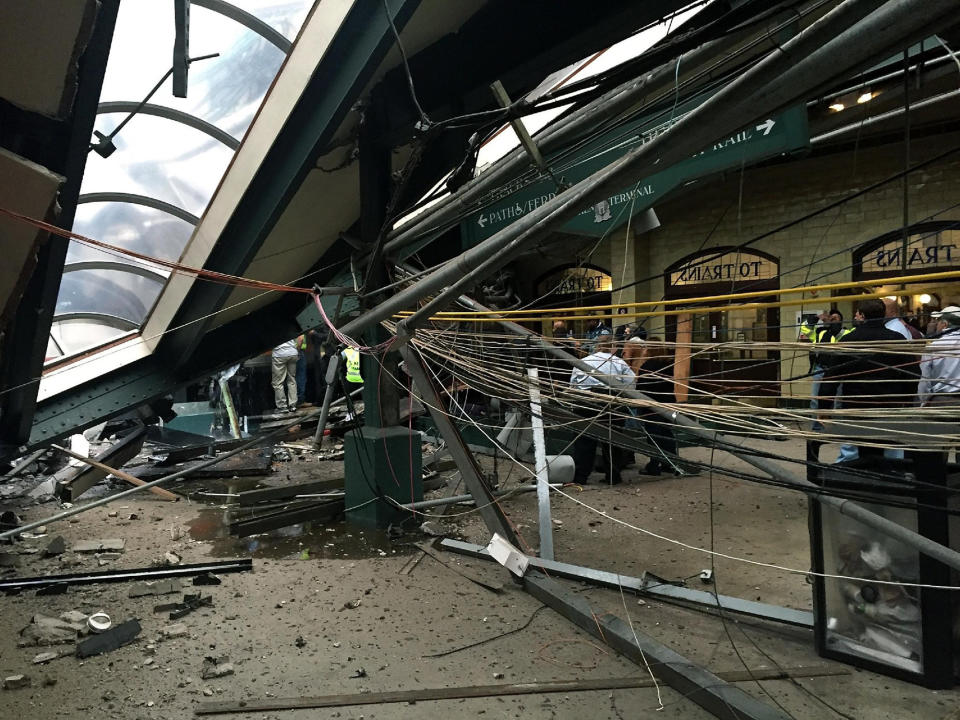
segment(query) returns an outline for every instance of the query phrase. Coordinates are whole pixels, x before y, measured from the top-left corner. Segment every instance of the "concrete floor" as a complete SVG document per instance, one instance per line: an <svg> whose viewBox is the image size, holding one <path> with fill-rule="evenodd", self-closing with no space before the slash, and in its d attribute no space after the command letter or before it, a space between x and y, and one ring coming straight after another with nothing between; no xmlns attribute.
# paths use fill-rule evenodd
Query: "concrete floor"
<svg viewBox="0 0 960 720"><path fill-rule="evenodd" d="M383 534L337 525L238 540L222 537L222 509L191 502L166 503L145 495L103 507L46 529L49 537L23 541L19 547L42 547L57 533L69 541L118 537L127 540L123 556L103 568L91 557L74 556L82 570L143 566L173 550L186 562L253 556L255 572L223 576L223 585L206 589L216 604L185 617L190 636L155 643L167 620L151 608L178 596L128 598L126 584L79 587L62 596L0 598L0 673L32 675L32 687L0 692L0 717L188 718L199 702L590 678L641 677L647 674L549 609L539 611L526 629L503 638L497 635L525 624L540 605L492 563L445 554L446 561L505 586L502 595L484 589L425 556L408 575L399 573L416 549L390 543ZM879 719L956 718L960 691L936 692L817 658L809 632L753 621L724 620L704 613L575 583L567 583L599 612L628 613L638 630L713 671L821 665L840 675L738 684L742 689L798 718L842 717ZM730 480L718 472L713 476L655 480L627 473L628 483L617 487L588 486L574 494L579 500L634 525L702 548L710 544L710 485L714 500L714 546L718 551L801 569L809 566L805 498L787 491ZM583 692L242 714L237 718L446 718L451 717L542 718L713 717L689 700L661 684L662 711L654 688ZM710 566L709 556L644 535L555 495L553 501L556 559L639 576L646 569L668 579L689 577ZM135 644L83 661L67 656L42 667L30 664L34 654L49 648L17 648L18 632L36 612L52 615L71 609L107 611L116 621L138 616L144 631ZM810 587L801 576L719 559L714 568L720 593L798 608L810 608ZM537 545L535 494L506 500L504 507L528 545ZM489 539L476 514L461 506L444 519L462 539L483 544ZM58 560L25 553L18 574L33 575L66 571ZM236 673L216 680L201 680L203 657L229 655ZM299 463L291 478L337 475L343 467L331 463ZM786 458L800 451L786 443L765 443ZM425 657L486 639L490 642L437 658ZM24 513L30 520L52 513L49 504ZM737 463L716 456L720 469ZM522 477L514 470L508 486ZM683 450L691 458L705 451ZM57 682L43 687L45 676Z"/></svg>

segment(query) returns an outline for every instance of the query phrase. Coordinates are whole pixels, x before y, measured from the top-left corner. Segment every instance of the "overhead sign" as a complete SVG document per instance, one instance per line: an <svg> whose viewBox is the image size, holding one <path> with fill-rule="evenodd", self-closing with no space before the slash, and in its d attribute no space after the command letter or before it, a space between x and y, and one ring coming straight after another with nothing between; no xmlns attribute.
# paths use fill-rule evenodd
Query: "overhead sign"
<svg viewBox="0 0 960 720"><path fill-rule="evenodd" d="M806 111L803 106L797 106L740 130L732 135L720 139L688 159L650 176L584 210L562 227L568 233L598 237L623 224L636 213L646 210L676 187L696 178L809 146ZM636 148L653 140L710 97L706 94L680 105L673 113L668 111L645 117L613 130L573 154L561 151L548 158L550 168L563 185L569 186L577 183ZM464 245L470 248L557 196L558 187L551 177L542 177L525 186L520 180L509 183L500 189L493 203L466 218L461 225Z"/></svg>
<svg viewBox="0 0 960 720"><path fill-rule="evenodd" d="M886 242L856 251L854 266L858 277L920 273L960 266L960 230L947 229L937 232L912 233L907 239L907 246L905 255L902 236L895 234Z"/></svg>
<svg viewBox="0 0 960 720"><path fill-rule="evenodd" d="M587 267L567 267L552 273L539 282L537 291L539 295L576 295L589 293L608 292L612 289L612 279L610 275L600 270Z"/></svg>
<svg viewBox="0 0 960 720"><path fill-rule="evenodd" d="M773 279L779 275L778 263L771 259L745 250L727 252L717 257L716 251L707 250L699 257L685 261L682 266L668 270L668 286L675 287L723 282L741 282Z"/></svg>

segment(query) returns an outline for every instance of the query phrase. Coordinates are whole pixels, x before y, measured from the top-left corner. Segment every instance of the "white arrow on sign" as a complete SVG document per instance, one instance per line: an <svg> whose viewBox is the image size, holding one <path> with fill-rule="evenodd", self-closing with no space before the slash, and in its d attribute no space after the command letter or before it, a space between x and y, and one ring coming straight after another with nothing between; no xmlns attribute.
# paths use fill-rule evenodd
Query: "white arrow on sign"
<svg viewBox="0 0 960 720"><path fill-rule="evenodd" d="M763 135L767 136L775 125L775 121L768 118L765 122L756 126L756 131L763 131Z"/></svg>
<svg viewBox="0 0 960 720"><path fill-rule="evenodd" d="M487 221L484 215L481 213L478 218L477 222L480 227L484 228Z"/></svg>

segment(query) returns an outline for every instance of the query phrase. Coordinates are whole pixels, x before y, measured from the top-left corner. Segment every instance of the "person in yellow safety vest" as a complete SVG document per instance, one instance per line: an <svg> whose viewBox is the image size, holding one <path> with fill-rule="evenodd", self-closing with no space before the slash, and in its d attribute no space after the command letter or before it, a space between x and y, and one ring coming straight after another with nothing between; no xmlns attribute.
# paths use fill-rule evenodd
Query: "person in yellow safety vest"
<svg viewBox="0 0 960 720"><path fill-rule="evenodd" d="M843 329L843 316L840 311L835 309L820 314L817 319L821 322L813 326L805 319L801 325L800 332L800 341L812 343L816 345L827 343L836 343L845 335L851 332L853 328ZM810 354L810 372L812 380L810 407L814 411L819 408L818 397L825 369L818 352L814 349ZM812 426L814 430L823 429L820 424L815 418Z"/></svg>
<svg viewBox="0 0 960 720"><path fill-rule="evenodd" d="M352 347L348 347L343 350L342 355L345 361L346 373L346 380L350 383L362 384L364 382L360 370L360 355L359 351Z"/></svg>

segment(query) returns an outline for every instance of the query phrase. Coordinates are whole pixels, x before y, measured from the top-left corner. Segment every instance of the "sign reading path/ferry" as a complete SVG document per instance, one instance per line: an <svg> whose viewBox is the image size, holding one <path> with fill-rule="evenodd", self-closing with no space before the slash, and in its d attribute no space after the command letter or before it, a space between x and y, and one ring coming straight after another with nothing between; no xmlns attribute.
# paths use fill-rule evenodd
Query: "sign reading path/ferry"
<svg viewBox="0 0 960 720"><path fill-rule="evenodd" d="M654 174L584 210L562 227L563 232L598 237L626 223L629 217L648 209L672 190L691 180L707 175L807 147L809 142L805 107L797 106L753 124L717 141L692 157ZM581 148L558 152L546 159L554 175L565 186L574 185L637 147L650 142L708 98L704 95L683 104L672 113L668 110L654 116L646 116L614 129ZM532 182L514 181L500 188L491 204L466 218L461 225L465 247L473 246L557 196L558 187L550 177L541 175Z"/></svg>

